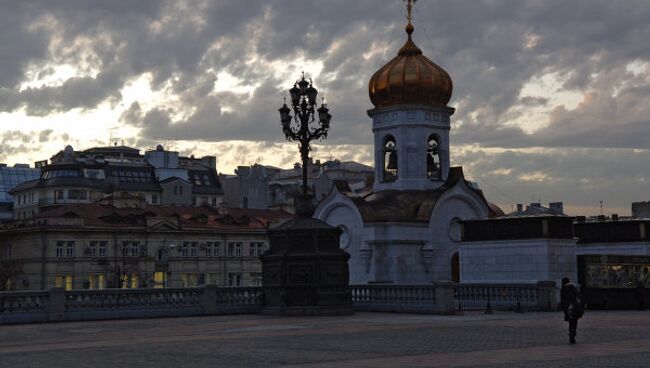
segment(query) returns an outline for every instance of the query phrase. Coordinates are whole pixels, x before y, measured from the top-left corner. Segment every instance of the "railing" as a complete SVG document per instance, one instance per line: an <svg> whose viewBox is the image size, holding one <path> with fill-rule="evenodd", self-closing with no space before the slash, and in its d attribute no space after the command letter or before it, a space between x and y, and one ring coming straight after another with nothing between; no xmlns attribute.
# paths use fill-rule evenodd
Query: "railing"
<svg viewBox="0 0 650 368"><path fill-rule="evenodd" d="M68 291L58 288L47 291L21 292L0 292L0 324L13 323L159 317L255 313L261 308L263 301L262 287L227 287L205 286L197 288L76 290ZM541 282L536 284L466 284L440 283L422 285L390 284L351 285L350 290L355 310L365 311L450 314L468 310L554 311L557 307L555 282Z"/></svg>
<svg viewBox="0 0 650 368"><path fill-rule="evenodd" d="M495 310L532 311L553 311L557 310L555 282L542 282L534 284L458 284L454 291L454 298L457 302L459 311L468 310L484 310L488 311Z"/></svg>
<svg viewBox="0 0 650 368"><path fill-rule="evenodd" d="M49 295L48 291L26 291L22 292L0 292L0 323L40 322L47 321L47 314L46 309L48 301Z"/></svg>
<svg viewBox="0 0 650 368"><path fill-rule="evenodd" d="M204 289L198 288L183 288L181 289L117 289L95 290L75 290L66 292L64 310L67 319L104 319L124 317L180 316L203 315L203 308L200 299Z"/></svg>
<svg viewBox="0 0 650 368"><path fill-rule="evenodd" d="M453 284L449 283L441 283L437 284L415 285L376 284L364 285L354 285L350 286L352 296L352 300L355 310L366 311L403 312L428 313L455 313L455 307L452 299L453 295Z"/></svg>
<svg viewBox="0 0 650 368"><path fill-rule="evenodd" d="M0 324L9 323L92 320L107 319L188 316L239 313L253 313L262 305L262 287L250 287L234 288L207 286L196 288L154 289L123 289L79 290L65 291L60 288L35 292L0 292Z"/></svg>

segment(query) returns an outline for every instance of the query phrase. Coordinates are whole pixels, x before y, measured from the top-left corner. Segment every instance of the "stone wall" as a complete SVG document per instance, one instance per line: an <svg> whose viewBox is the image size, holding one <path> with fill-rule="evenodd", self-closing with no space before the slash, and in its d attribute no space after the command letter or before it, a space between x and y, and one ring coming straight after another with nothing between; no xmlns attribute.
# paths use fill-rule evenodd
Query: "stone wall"
<svg viewBox="0 0 650 368"><path fill-rule="evenodd" d="M540 281L554 281L559 284L564 276L573 280L577 280L576 249L576 241L571 239L527 239L521 240L463 242L460 246L460 262L461 282L476 283L532 283Z"/></svg>

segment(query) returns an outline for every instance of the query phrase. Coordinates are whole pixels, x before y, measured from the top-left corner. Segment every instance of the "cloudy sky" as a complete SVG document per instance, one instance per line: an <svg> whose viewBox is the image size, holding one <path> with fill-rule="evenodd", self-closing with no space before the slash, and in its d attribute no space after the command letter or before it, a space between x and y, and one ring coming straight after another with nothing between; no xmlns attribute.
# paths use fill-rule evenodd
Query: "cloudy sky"
<svg viewBox="0 0 650 368"><path fill-rule="evenodd" d="M334 116L328 141L315 145L314 156L371 163L371 135L367 86L371 74L391 58L404 41L405 10L402 0L338 0L316 1L282 0L173 0L56 0L0 0L0 163L31 162L49 157L68 143L77 149L108 144L111 137L145 150L161 142L184 153L217 155L220 172L231 173L236 166L258 162L287 167L298 159L294 144L283 141L277 111L287 90L303 69L325 95ZM509 211L515 202L564 201L571 214L598 214L601 199L606 213L629 214L629 202L650 199L650 48L650 3L646 0L420 0L414 9L415 40L426 55L446 69L453 78L455 90L450 105L458 109L452 120L452 161L483 188L489 198Z"/></svg>

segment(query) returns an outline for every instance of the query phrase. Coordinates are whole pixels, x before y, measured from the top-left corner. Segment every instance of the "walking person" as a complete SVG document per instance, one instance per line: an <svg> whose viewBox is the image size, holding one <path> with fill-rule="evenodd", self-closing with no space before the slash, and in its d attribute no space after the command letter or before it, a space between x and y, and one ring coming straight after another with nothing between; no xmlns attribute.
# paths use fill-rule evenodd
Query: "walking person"
<svg viewBox="0 0 650 368"><path fill-rule="evenodd" d="M571 344L576 344L576 339L578 320L584 315L584 304L580 292L575 284L570 282L569 278L566 277L562 279L561 298L561 306L564 312L565 320L569 322L569 339Z"/></svg>

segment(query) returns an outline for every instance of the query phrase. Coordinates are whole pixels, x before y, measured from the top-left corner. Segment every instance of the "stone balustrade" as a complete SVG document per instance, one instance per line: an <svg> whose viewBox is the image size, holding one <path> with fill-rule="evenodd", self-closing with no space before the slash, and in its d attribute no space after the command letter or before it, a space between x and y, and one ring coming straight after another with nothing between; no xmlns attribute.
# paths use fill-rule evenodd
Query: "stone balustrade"
<svg viewBox="0 0 650 368"><path fill-rule="evenodd" d="M555 282L541 282L534 284L458 284L454 291L454 298L457 303L458 310L503 310L526 311L553 311L557 310L557 292Z"/></svg>
<svg viewBox="0 0 650 368"><path fill-rule="evenodd" d="M351 286L352 299L355 310L362 311L399 312L422 313L451 314L456 312L455 305L453 298L454 283L434 283L436 284L415 285L381 284L355 285Z"/></svg>
<svg viewBox="0 0 650 368"><path fill-rule="evenodd" d="M255 313L259 311L263 303L263 289L259 287L226 287L204 286L195 288L80 290L65 291L61 288L55 288L48 291L0 292L0 324L15 323L161 317L169 317ZM375 284L350 286L354 309L358 311L450 314L465 310L521 310L550 311L557 310L557 292L554 282L542 282L535 284L470 284L436 283L423 285L407 284Z"/></svg>
<svg viewBox="0 0 650 368"><path fill-rule="evenodd" d="M55 288L48 291L28 292L0 292L0 324L10 323L93 320L108 319L190 316L255 312L262 304L262 291L261 287L231 288L206 286L195 288L136 289L75 290L65 291L61 288Z"/></svg>

